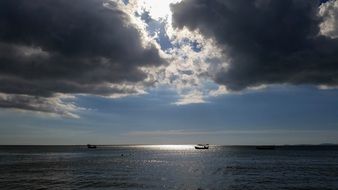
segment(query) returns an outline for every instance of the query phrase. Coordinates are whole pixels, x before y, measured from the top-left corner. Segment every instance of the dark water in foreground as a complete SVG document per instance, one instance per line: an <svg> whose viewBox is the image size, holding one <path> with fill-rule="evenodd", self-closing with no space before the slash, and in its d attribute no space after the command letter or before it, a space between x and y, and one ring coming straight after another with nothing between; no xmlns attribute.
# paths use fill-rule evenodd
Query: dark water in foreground
<svg viewBox="0 0 338 190"><path fill-rule="evenodd" d="M29 146L25 147L19 146L0 146L0 189L125 189L221 189L238 190L255 189L259 190L266 189L276 190L281 189L313 190L338 189L338 146L322 147L279 147L274 150L257 150L253 147L242 147L220 146L212 147L208 150L196 150L191 146L120 146L100 147L96 149L88 149L83 146Z"/></svg>

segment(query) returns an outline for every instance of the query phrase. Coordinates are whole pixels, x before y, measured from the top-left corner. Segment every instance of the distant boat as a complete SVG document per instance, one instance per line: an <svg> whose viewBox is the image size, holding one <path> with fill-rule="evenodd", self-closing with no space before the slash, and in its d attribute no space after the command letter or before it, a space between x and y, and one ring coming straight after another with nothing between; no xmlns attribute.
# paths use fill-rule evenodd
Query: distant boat
<svg viewBox="0 0 338 190"><path fill-rule="evenodd" d="M274 150L275 148L275 146L271 145L265 145L261 146L256 146L256 149L261 150Z"/></svg>
<svg viewBox="0 0 338 190"><path fill-rule="evenodd" d="M94 145L87 144L87 148L98 148L96 147L98 146Z"/></svg>
<svg viewBox="0 0 338 190"><path fill-rule="evenodd" d="M195 149L209 149L209 144L199 144L195 146Z"/></svg>

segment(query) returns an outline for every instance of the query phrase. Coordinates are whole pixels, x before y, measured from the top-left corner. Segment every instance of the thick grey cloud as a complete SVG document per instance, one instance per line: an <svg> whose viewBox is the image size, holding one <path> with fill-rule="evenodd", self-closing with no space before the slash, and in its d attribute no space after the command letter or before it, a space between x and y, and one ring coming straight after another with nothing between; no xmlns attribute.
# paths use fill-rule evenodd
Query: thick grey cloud
<svg viewBox="0 0 338 190"><path fill-rule="evenodd" d="M218 72L214 77L216 82L226 85L229 89L236 90L240 90L247 87L268 84L284 83L293 84L338 85L338 40L321 35L319 26L322 21L318 13L320 2L313 0L285 0L281 1L265 0L183 0L181 3L170 5L173 12L173 23L174 27L181 28L186 27L190 30L197 30L207 37L215 40L224 51L229 60L229 67L225 70Z"/></svg>
<svg viewBox="0 0 338 190"><path fill-rule="evenodd" d="M110 84L129 83L136 83L144 80L147 75L138 68L150 66L159 66L165 62L159 55L158 49L151 45L144 47L138 30L130 23L128 15L121 11L115 3L105 0L37 0L33 1L19 0L1 0L0 5L0 92L14 95L10 102L0 102L0 107L11 107L13 99L24 100L20 95L26 95L40 97L53 97L55 93L81 93L86 94L109 95L116 93L136 93L131 90L124 91L120 88L113 88ZM30 102L28 106L18 106L26 109L31 109L30 105L36 101L24 101L20 103Z"/></svg>

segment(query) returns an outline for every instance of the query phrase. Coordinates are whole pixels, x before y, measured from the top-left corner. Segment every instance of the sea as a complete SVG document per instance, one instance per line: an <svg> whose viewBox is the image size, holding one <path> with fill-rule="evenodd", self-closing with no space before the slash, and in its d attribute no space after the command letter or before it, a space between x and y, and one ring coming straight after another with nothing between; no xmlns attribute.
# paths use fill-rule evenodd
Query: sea
<svg viewBox="0 0 338 190"><path fill-rule="evenodd" d="M338 146L278 146L273 150L260 150L253 146L211 146L206 150L195 150L193 145L117 145L115 146L99 146L95 149L89 149L85 146L0 146L0 189L132 189L145 189L158 190L162 189L193 190L216 190L220 189L231 190L338 190Z"/></svg>

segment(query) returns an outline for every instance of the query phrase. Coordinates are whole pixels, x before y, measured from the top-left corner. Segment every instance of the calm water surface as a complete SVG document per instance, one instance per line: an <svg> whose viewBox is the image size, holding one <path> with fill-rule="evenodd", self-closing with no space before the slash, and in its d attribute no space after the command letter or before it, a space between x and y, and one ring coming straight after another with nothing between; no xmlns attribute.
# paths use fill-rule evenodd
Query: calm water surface
<svg viewBox="0 0 338 190"><path fill-rule="evenodd" d="M338 190L338 147L334 146L320 147L310 146L288 147L278 147L274 150L257 150L253 147L221 146L213 146L208 150L196 150L191 146L107 146L94 149L88 149L84 146L0 146L0 189L139 189L190 189L195 190L199 189L252 190L272 189L321 190Z"/></svg>

